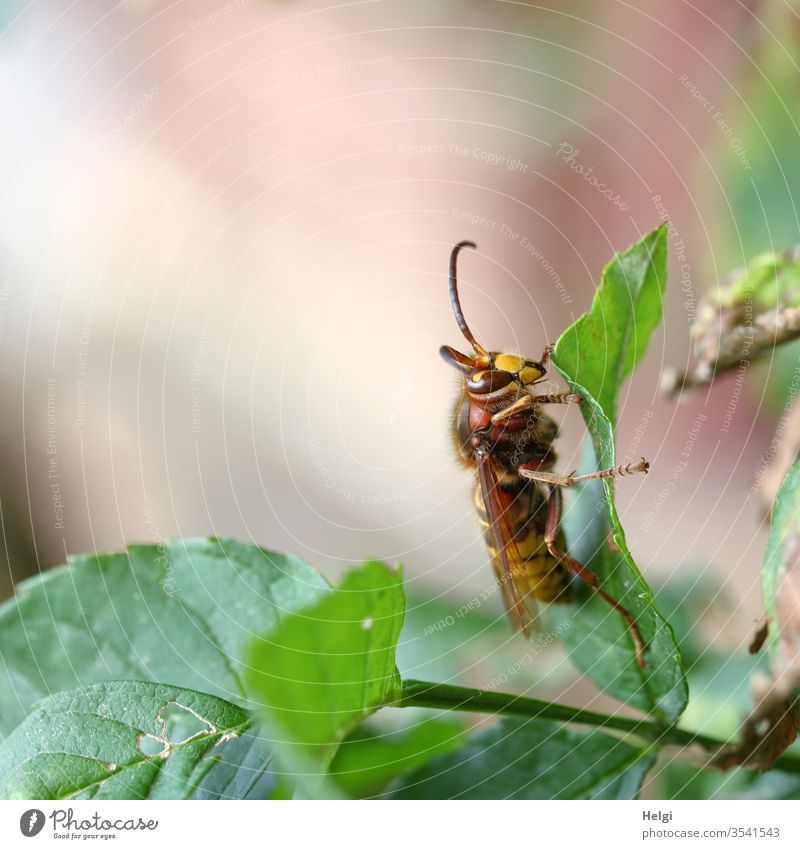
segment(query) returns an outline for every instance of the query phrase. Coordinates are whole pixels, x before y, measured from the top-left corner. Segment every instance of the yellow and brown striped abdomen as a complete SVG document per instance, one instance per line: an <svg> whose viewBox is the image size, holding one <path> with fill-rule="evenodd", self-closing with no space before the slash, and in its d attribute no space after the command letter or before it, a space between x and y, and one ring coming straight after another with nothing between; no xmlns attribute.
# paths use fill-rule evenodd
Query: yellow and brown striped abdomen
<svg viewBox="0 0 800 849"><path fill-rule="evenodd" d="M549 553L544 538L547 504L542 492L535 482L520 478L519 485L510 493L512 500L504 515L505 523L513 537L513 545L507 547L506 552L513 583L520 599L529 594L543 602L569 602L572 598L572 572ZM503 567L483 500L480 484L474 490L474 504L485 543L493 562L496 574L502 577ZM563 534L559 529L557 545L563 549L564 545Z"/></svg>

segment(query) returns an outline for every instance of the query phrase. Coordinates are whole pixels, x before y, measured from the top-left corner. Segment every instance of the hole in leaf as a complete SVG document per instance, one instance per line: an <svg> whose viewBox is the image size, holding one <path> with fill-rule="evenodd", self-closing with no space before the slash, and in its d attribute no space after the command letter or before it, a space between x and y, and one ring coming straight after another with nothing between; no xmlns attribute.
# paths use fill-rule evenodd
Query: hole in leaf
<svg viewBox="0 0 800 849"><path fill-rule="evenodd" d="M208 721L190 709L175 702L170 702L162 707L158 715L159 720L162 724L164 732L163 739L173 745L184 743L198 736L214 733L217 729Z"/></svg>
<svg viewBox="0 0 800 849"><path fill-rule="evenodd" d="M764 718L758 721L755 725L755 732L757 736L762 737L769 731L770 725L770 719Z"/></svg>
<svg viewBox="0 0 800 849"><path fill-rule="evenodd" d="M142 755L147 757L160 756L165 757L169 750L169 743L166 741L148 734L141 734L137 742L138 748Z"/></svg>

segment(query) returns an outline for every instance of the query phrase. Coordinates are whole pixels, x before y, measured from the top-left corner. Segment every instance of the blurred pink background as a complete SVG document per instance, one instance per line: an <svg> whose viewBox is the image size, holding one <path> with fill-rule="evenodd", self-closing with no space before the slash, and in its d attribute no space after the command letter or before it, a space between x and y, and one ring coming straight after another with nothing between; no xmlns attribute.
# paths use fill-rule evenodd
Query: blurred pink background
<svg viewBox="0 0 800 849"><path fill-rule="evenodd" d="M669 214L672 224L665 321L620 401L619 456L650 459L652 472L617 487L629 542L646 576L712 569L738 600L735 640L744 640L760 610L759 575L766 539L751 483L771 438L776 416L762 409L763 371L751 370L728 430L722 421L736 385L733 377L679 405L657 397L661 370L688 362L690 321L699 295L752 252L772 247L748 241L729 187L752 180L769 136L756 116L760 65L793 34L756 3L562 3L553 8L508 2L385 3L143 2L117 4L82 0L72 4L12 4L3 12L0 253L0 341L2 494L7 531L33 543L34 564L11 559L16 574L62 562L67 554L176 535L225 534L300 553L329 574L369 555L404 563L410 588L447 588L457 599L487 585L492 576L470 508L471 480L452 458L448 424L457 378L436 356L439 344L461 344L447 299L447 259L454 242L473 238L481 250L462 255L462 295L467 317L486 346L536 355L589 306L604 263ZM575 468L583 426L578 412L567 412L560 444L561 469ZM691 461L673 477L689 440Z"/></svg>

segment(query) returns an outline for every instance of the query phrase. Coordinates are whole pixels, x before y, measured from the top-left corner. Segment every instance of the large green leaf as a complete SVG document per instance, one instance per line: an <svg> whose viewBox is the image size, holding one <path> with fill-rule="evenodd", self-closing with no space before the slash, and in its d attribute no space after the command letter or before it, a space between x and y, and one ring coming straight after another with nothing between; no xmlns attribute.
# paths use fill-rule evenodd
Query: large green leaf
<svg viewBox="0 0 800 849"><path fill-rule="evenodd" d="M656 756L649 746L637 747L597 730L582 733L545 720L505 720L489 730L473 737L467 744L455 752L435 757L423 767L404 778L394 793L396 799L635 799L645 775Z"/></svg>
<svg viewBox="0 0 800 849"><path fill-rule="evenodd" d="M46 698L0 746L0 798L51 799L83 798L104 799L185 799L201 789L200 795L213 795L213 781L209 781L218 762L226 757L225 748L249 729L251 720L244 710L216 697L183 688L138 681L113 681L83 687ZM248 777L252 783L267 772L270 757L265 748L255 748L251 738L247 743L248 752L259 752L259 757L250 757Z"/></svg>
<svg viewBox="0 0 800 849"><path fill-rule="evenodd" d="M608 693L656 716L674 722L685 708L688 696L679 650L670 626L657 609L654 597L635 563L627 545L614 500L614 481L608 478L603 482L607 518L615 548L610 547L604 537L588 546L571 545L571 553L600 575L604 589L627 607L634 617L646 644L646 670L637 665L633 641L624 620L596 595L581 603L563 637L576 664ZM662 226L616 257L606 267L590 312L584 315L560 336L552 360L571 388L585 399L581 407L592 441L599 469L617 465L614 438L618 393L622 383L645 352L651 333L660 321L666 273L666 226Z"/></svg>
<svg viewBox="0 0 800 849"><path fill-rule="evenodd" d="M244 704L241 661L246 643L256 634L277 622L280 615L314 601L328 586L321 577L297 556L270 552L231 539L183 539L159 545L132 545L127 552L70 558L67 566L53 569L18 586L17 595L0 607L0 735L8 733L25 718L33 702L52 693L103 680L134 679L165 682L213 694Z"/></svg>
<svg viewBox="0 0 800 849"><path fill-rule="evenodd" d="M771 527L763 575L764 598L769 622L769 640L771 661L775 674L785 675L789 673L795 681L800 681L800 671L797 667L800 647L800 618L797 607L800 596L800 460L791 467L780 487L772 510Z"/></svg>
<svg viewBox="0 0 800 849"><path fill-rule="evenodd" d="M252 647L248 682L253 698L263 705L263 716L278 751L285 756L290 749L296 755L326 767L346 733L393 696L399 690L399 677L395 665L395 648L403 621L404 601L401 572L374 561L349 573L337 590L323 596L316 604L285 618ZM291 757L283 762L291 769Z"/></svg>

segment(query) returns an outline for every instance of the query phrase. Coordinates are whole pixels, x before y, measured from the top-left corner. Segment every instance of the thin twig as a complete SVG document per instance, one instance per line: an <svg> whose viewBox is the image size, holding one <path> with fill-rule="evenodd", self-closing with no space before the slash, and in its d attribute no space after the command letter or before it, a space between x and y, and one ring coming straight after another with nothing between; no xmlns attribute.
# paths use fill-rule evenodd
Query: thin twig
<svg viewBox="0 0 800 849"><path fill-rule="evenodd" d="M698 745L710 753L716 753L729 742L706 735L693 733L667 724L606 714L517 695L406 679L399 698L391 702L392 707L420 707L554 720L627 732L655 742L685 746ZM773 764L773 769L800 775L800 758L784 755Z"/></svg>
<svg viewBox="0 0 800 849"><path fill-rule="evenodd" d="M800 307L784 307L757 315L750 323L736 326L726 331L721 335L713 357L700 359L689 371L682 373L674 369L665 370L662 379L661 392L668 397L673 397L685 388L695 388L707 385L726 371L740 367L742 363L754 360L770 352L778 345L800 338Z"/></svg>

